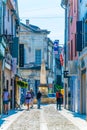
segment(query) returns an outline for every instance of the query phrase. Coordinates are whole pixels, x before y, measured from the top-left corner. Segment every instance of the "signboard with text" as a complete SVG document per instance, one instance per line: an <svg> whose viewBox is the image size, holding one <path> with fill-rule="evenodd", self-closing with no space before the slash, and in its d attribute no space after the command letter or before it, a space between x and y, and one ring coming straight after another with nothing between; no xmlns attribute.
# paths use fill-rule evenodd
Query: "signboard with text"
<svg viewBox="0 0 87 130"><path fill-rule="evenodd" d="M59 40L55 40L54 43L54 54L58 54L58 50Z"/></svg>

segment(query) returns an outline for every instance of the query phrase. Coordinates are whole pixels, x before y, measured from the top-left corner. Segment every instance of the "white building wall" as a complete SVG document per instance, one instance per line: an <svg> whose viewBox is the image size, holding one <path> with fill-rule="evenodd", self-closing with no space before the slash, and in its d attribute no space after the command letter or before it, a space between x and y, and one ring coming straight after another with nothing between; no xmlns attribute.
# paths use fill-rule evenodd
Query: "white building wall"
<svg viewBox="0 0 87 130"><path fill-rule="evenodd" d="M87 11L87 0L82 0L82 2L79 1L79 17L81 21L82 19L84 16L84 15ZM84 13L83 14L83 12L84 12Z"/></svg>
<svg viewBox="0 0 87 130"><path fill-rule="evenodd" d="M47 41L45 39L46 35L42 34L38 33L40 34L34 33L28 33L25 29L25 32L23 28L22 27L21 32L23 32L22 36L20 32L20 34L21 38L20 36L20 43L23 44L24 44L24 53L25 57L24 55L25 59L25 64L28 64L30 62L35 62L35 51L36 49L40 49L42 54L41 55L42 57L41 58L45 57L44 58L46 62L47 60ZM30 52L29 50L30 48Z"/></svg>
<svg viewBox="0 0 87 130"><path fill-rule="evenodd" d="M11 12L8 6L6 6L6 10L5 19L5 34L7 29L7 34L11 34ZM8 19L8 9L9 11L9 22Z"/></svg>
<svg viewBox="0 0 87 130"><path fill-rule="evenodd" d="M15 38L16 34L16 26L15 19L13 19L13 32L12 32Z"/></svg>
<svg viewBox="0 0 87 130"><path fill-rule="evenodd" d="M29 65L30 66L29 62L30 64L31 62L35 63L35 50L39 50L37 49L41 50L41 61L43 58L44 57L46 63L48 63L48 68L50 67L51 70L53 66L53 61L52 63L53 58L52 58L53 56L52 51L53 47L52 49L52 43L50 42L49 48L50 52L49 55L49 59L48 57L47 58L48 49L47 51L48 47L48 42L51 41L47 38L47 34L43 33L43 31L39 32L34 32L29 29L31 28L29 28L25 25L21 24L20 29L20 35L19 40L20 44L24 44L24 64L26 68L26 70L23 69L23 71L21 68L21 74L22 74L24 78L25 76L27 80L29 77L30 82L29 80L30 84L30 87L35 87L35 82L33 81L38 80L40 80L40 70L36 71L38 70L32 70L28 69L27 65L28 66ZM49 71L47 71L47 82L49 79L49 84L52 84L54 79L53 74L53 70L49 75ZM28 73L26 75L25 71L27 70ZM35 75L33 76L31 78L31 75ZM48 58L49 60L48 62Z"/></svg>

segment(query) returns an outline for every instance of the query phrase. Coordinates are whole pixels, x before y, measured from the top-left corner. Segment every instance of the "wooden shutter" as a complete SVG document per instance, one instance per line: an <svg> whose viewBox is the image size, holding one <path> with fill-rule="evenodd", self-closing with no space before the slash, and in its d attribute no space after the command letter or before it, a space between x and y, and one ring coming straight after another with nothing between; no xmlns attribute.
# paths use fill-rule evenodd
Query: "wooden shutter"
<svg viewBox="0 0 87 130"><path fill-rule="evenodd" d="M24 67L24 44L19 44L19 67Z"/></svg>

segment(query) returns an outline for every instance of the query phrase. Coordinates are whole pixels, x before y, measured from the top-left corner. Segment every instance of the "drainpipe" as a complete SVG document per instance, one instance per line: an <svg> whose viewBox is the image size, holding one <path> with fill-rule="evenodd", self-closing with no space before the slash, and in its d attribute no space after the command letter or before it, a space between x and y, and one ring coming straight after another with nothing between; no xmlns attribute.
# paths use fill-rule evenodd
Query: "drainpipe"
<svg viewBox="0 0 87 130"><path fill-rule="evenodd" d="M0 0L0 36L2 33L3 21L3 2Z"/></svg>
<svg viewBox="0 0 87 130"><path fill-rule="evenodd" d="M65 11L65 35L64 44L64 48L65 58L64 56L65 61L64 68L66 72L67 68L67 27L66 29L67 25L67 4L68 0L62 0L61 2L61 6ZM64 88L65 93L64 96L64 107L65 109L67 104L68 105L68 85L67 84L69 83L65 83ZM67 91L66 89L67 87ZM67 81L66 80L66 82L67 82ZM67 107L68 107L69 106L67 106Z"/></svg>
<svg viewBox="0 0 87 130"><path fill-rule="evenodd" d="M1 69L0 80L0 115L2 115L3 108L2 97L3 89L3 85L2 80L3 82L2 78L3 80L3 70L2 72L3 64L3 60L0 60L1 65ZM2 29L3 25L3 3L4 2L0 1L0 35L2 35L2 31L3 27ZM1 37L2 39L2 36Z"/></svg>
<svg viewBox="0 0 87 130"><path fill-rule="evenodd" d="M66 72L67 68L67 62L66 64L67 60L66 56L67 58L66 52L67 46L66 41L67 43L67 37L66 39L67 35L66 37L67 33L67 29L66 31L67 24L66 20L67 22L67 9L65 7L65 40L64 47L65 59L65 66L64 67ZM64 96L65 96L64 100L65 98L64 102L64 106L66 109L66 105L68 102L68 93L69 92L65 92L67 93L67 98L65 94ZM68 91L68 85L66 83L64 86L64 90L66 91L66 87L67 87L67 91Z"/></svg>

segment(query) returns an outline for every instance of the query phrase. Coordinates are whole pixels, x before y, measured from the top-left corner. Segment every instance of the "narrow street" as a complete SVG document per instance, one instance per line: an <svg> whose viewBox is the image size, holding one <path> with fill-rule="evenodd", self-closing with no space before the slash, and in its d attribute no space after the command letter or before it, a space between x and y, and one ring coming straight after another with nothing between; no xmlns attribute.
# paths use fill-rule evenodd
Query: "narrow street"
<svg viewBox="0 0 87 130"><path fill-rule="evenodd" d="M61 114L61 113L56 110L55 107L56 106L51 105L47 105L45 106L41 106L41 109L37 109L37 108L35 105L33 109L31 109L28 111L25 109L21 115L9 126L8 130L79 130L76 126L62 115Z"/></svg>

